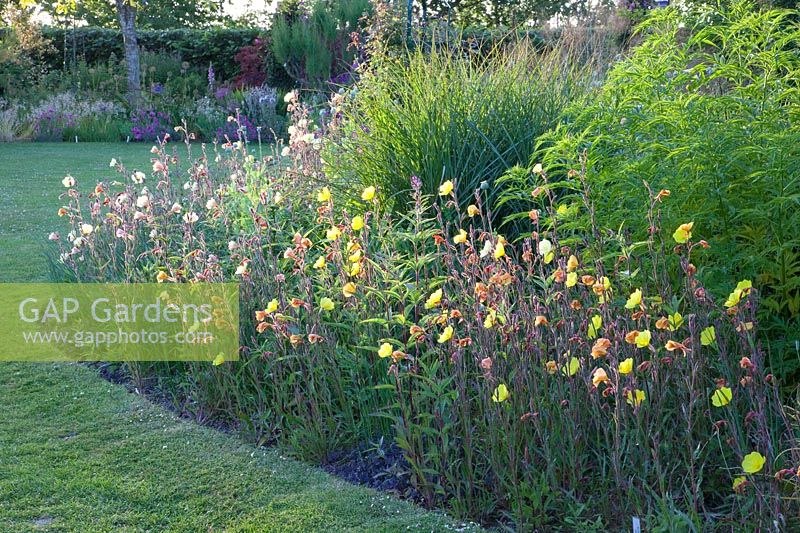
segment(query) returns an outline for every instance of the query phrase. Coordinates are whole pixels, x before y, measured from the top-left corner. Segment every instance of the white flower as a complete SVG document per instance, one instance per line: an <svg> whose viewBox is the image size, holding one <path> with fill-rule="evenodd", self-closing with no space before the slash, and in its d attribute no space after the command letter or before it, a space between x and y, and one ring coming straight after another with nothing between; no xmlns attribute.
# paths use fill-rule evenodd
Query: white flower
<svg viewBox="0 0 800 533"><path fill-rule="evenodd" d="M285 103L289 103L296 98L296 94L295 91L289 91L284 97L284 101Z"/></svg>
<svg viewBox="0 0 800 533"><path fill-rule="evenodd" d="M281 156L286 157L290 155L291 151L290 147L285 145L281 151Z"/></svg>
<svg viewBox="0 0 800 533"><path fill-rule="evenodd" d="M207 210L211 210L215 209L219 206L214 198L210 199L206 202L206 208Z"/></svg>
<svg viewBox="0 0 800 533"><path fill-rule="evenodd" d="M189 223L187 224L192 224L198 221L199 220L199 216L194 212L187 212L183 217L184 222Z"/></svg>
<svg viewBox="0 0 800 533"><path fill-rule="evenodd" d="M81 224L81 233L86 236L90 235L93 232L94 228L91 224L90 224L85 223Z"/></svg>
<svg viewBox="0 0 800 533"><path fill-rule="evenodd" d="M136 206L143 209L148 207L150 205L150 201L148 196L146 195L142 195L137 198L136 202Z"/></svg>
<svg viewBox="0 0 800 533"><path fill-rule="evenodd" d="M112 168L116 167L118 163L116 159L112 158L110 162L109 167Z"/></svg>
<svg viewBox="0 0 800 533"><path fill-rule="evenodd" d="M483 249L481 250L480 255L481 258L485 257L490 253L491 253L493 249L493 245L491 241L487 240L484 245Z"/></svg>
<svg viewBox="0 0 800 533"><path fill-rule="evenodd" d="M75 178L69 175L68 175L63 178L62 183L65 188L70 188L75 186L76 182Z"/></svg>
<svg viewBox="0 0 800 533"><path fill-rule="evenodd" d="M140 171L137 171L133 173L132 178L131 178L133 182L137 184L141 184L144 182L145 178L146 177L144 173Z"/></svg>
<svg viewBox="0 0 800 533"><path fill-rule="evenodd" d="M79 248L83 243L83 237L78 237L73 240L73 244L77 247Z"/></svg>
<svg viewBox="0 0 800 533"><path fill-rule="evenodd" d="M233 251L237 249L238 248L238 244L234 241L229 241L228 246L229 251Z"/></svg>
<svg viewBox="0 0 800 533"><path fill-rule="evenodd" d="M542 239L538 245L538 253L543 256L545 256L550 253L553 249L552 242L547 239Z"/></svg>
<svg viewBox="0 0 800 533"><path fill-rule="evenodd" d="M157 236L157 231L156 229L152 229L149 234L149 236L151 239L155 239Z"/></svg>
<svg viewBox="0 0 800 533"><path fill-rule="evenodd" d="M128 194L127 193L123 193L119 195L118 195L116 199L116 205L121 206L128 202L129 198L130 198Z"/></svg>
<svg viewBox="0 0 800 533"><path fill-rule="evenodd" d="M55 232L51 232L48 236L48 239L51 241L58 241L60 240L60 236L59 233Z"/></svg>
<svg viewBox="0 0 800 533"><path fill-rule="evenodd" d="M175 202L171 207L171 212L175 214L180 214L181 210L182 212L182 207L179 203Z"/></svg>
<svg viewBox="0 0 800 533"><path fill-rule="evenodd" d="M139 211L136 211L134 214L134 220L137 221L141 220L146 219L146 215L143 213Z"/></svg>

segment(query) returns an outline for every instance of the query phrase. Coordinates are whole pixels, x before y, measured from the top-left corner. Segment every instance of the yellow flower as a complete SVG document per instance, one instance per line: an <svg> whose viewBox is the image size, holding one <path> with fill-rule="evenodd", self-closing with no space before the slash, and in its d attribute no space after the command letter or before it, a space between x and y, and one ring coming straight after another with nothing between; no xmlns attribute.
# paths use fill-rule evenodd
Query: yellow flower
<svg viewBox="0 0 800 533"><path fill-rule="evenodd" d="M425 309L430 309L437 306L441 301L443 294L443 290L440 288L433 292L428 298L425 304Z"/></svg>
<svg viewBox="0 0 800 533"><path fill-rule="evenodd" d="M326 202L330 200L331 198L331 192L328 187L323 187L322 189L317 192L317 201L323 203L321 202Z"/></svg>
<svg viewBox="0 0 800 533"><path fill-rule="evenodd" d="M506 400L511 396L506 385L504 384L499 384L493 392L492 399L495 403L500 403Z"/></svg>
<svg viewBox="0 0 800 533"><path fill-rule="evenodd" d="M747 481L745 477L743 476L739 476L734 479L732 485L733 490L736 491L743 484Z"/></svg>
<svg viewBox="0 0 800 533"><path fill-rule="evenodd" d="M627 375L633 371L633 362L634 364L633 358L628 358L619 363L618 369L620 374Z"/></svg>
<svg viewBox="0 0 800 533"><path fill-rule="evenodd" d="M716 338L715 332L715 328L713 325L705 328L701 331L700 339L703 346L707 346L713 344Z"/></svg>
<svg viewBox="0 0 800 533"><path fill-rule="evenodd" d="M314 262L313 267L315 269L320 269L325 268L326 264L326 260L324 256L321 256L317 258L318 259Z"/></svg>
<svg viewBox="0 0 800 533"><path fill-rule="evenodd" d="M440 185L438 192L440 196L446 196L450 194L453 190L454 186L452 180L448 180L446 181Z"/></svg>
<svg viewBox="0 0 800 533"><path fill-rule="evenodd" d="M467 212L469 217L473 217L478 214L480 213L479 209L477 206L470 204L467 208Z"/></svg>
<svg viewBox="0 0 800 533"><path fill-rule="evenodd" d="M352 278L358 275L361 271L361 264L359 261L358 263L354 263L351 268L349 274Z"/></svg>
<svg viewBox="0 0 800 533"><path fill-rule="evenodd" d="M567 270L568 272L572 272L576 271L579 265L579 261L575 255L570 255L567 262Z"/></svg>
<svg viewBox="0 0 800 533"><path fill-rule="evenodd" d="M639 405L646 399L646 395L644 391L639 389L634 390L636 391L628 391L626 398L627 403L635 407Z"/></svg>
<svg viewBox="0 0 800 533"><path fill-rule="evenodd" d="M580 363L579 359L575 357L571 357L568 364L561 367L561 372L566 376L570 377L575 375L578 371L580 367Z"/></svg>
<svg viewBox="0 0 800 533"><path fill-rule="evenodd" d="M745 473L752 474L761 471L765 463L766 458L756 451L754 451L745 456L742 461L741 465Z"/></svg>
<svg viewBox="0 0 800 533"><path fill-rule="evenodd" d="M326 232L326 238L331 241L334 241L338 239L341 235L341 231L335 226L330 227Z"/></svg>
<svg viewBox="0 0 800 533"><path fill-rule="evenodd" d="M357 290L355 284L352 282L347 282L343 287L342 291L344 296L348 298L353 297L356 293Z"/></svg>
<svg viewBox="0 0 800 533"><path fill-rule="evenodd" d="M159 271L156 277L158 283L162 283L170 278L169 277L169 276L165 271L161 270L163 271Z"/></svg>
<svg viewBox="0 0 800 533"><path fill-rule="evenodd" d="M438 338L438 343L442 344L448 341L452 338L453 334L454 331L452 326L447 326Z"/></svg>
<svg viewBox="0 0 800 533"><path fill-rule="evenodd" d="M644 348L650 345L651 337L651 333L648 329L643 331L639 332L635 339L635 343L638 348Z"/></svg>
<svg viewBox="0 0 800 533"><path fill-rule="evenodd" d="M556 373L557 369L557 364L554 360L550 360L545 363L545 367L547 372L552 375Z"/></svg>
<svg viewBox="0 0 800 533"><path fill-rule="evenodd" d="M506 255L505 254L505 249L504 245L502 241L498 241L497 245L495 247L494 253L494 257L496 260L501 258Z"/></svg>
<svg viewBox="0 0 800 533"><path fill-rule="evenodd" d="M716 407L722 407L726 405L731 401L732 397L732 392L730 388L723 386L713 392L711 400L712 400L712 404Z"/></svg>
<svg viewBox="0 0 800 533"><path fill-rule="evenodd" d="M577 284L578 278L577 272L569 272L566 277L566 283L565 283L567 287L572 287L576 285Z"/></svg>
<svg viewBox="0 0 800 533"><path fill-rule="evenodd" d="M325 311L331 311L335 308L335 304L331 298L327 297L323 297L320 301L320 307Z"/></svg>
<svg viewBox="0 0 800 533"><path fill-rule="evenodd" d="M361 197L363 201L370 201L374 199L376 192L376 188L373 186L367 186L362 192Z"/></svg>
<svg viewBox="0 0 800 533"><path fill-rule="evenodd" d="M355 216L352 220L351 225L353 230L356 231L360 231L364 226L364 220L362 216Z"/></svg>
<svg viewBox="0 0 800 533"><path fill-rule="evenodd" d="M495 323L497 316L496 312L494 309L490 309L489 312L486 317L483 324L485 328L490 329L495 325Z"/></svg>
<svg viewBox="0 0 800 533"><path fill-rule="evenodd" d="M467 239L467 233L464 229L460 229L458 234L457 235L453 237L453 242L457 244L462 244L466 243Z"/></svg>
<svg viewBox="0 0 800 533"><path fill-rule="evenodd" d="M686 243L692 236L691 232L693 227L693 222L682 224L674 231L673 235L673 239L678 243Z"/></svg>
<svg viewBox="0 0 800 533"><path fill-rule="evenodd" d="M378 351L378 355L382 358L386 358L391 357L392 353L393 353L393 349L391 344L387 342L382 344L381 345Z"/></svg>
<svg viewBox="0 0 800 533"><path fill-rule="evenodd" d="M264 312L267 315L274 313L278 308L279 303L277 299L272 299L268 304Z"/></svg>
<svg viewBox="0 0 800 533"><path fill-rule="evenodd" d="M362 257L362 253L361 249L357 249L355 252L348 257L349 262L354 263L356 263L360 261Z"/></svg>
<svg viewBox="0 0 800 533"><path fill-rule="evenodd" d="M595 339L598 335L599 330L602 326L602 317L599 315L594 315L591 319L588 328L587 337L590 339Z"/></svg>
<svg viewBox="0 0 800 533"><path fill-rule="evenodd" d="M225 359L222 353L219 353L215 358L213 361L213 366L218 366L224 363Z"/></svg>
<svg viewBox="0 0 800 533"><path fill-rule="evenodd" d="M675 312L669 316L669 327L670 331L675 331L680 328L683 324L684 320L682 316L679 312Z"/></svg>
<svg viewBox="0 0 800 533"><path fill-rule="evenodd" d="M625 305L625 309L633 309L641 304L642 298L642 292L640 289L636 289L629 297Z"/></svg>
<svg viewBox="0 0 800 533"><path fill-rule="evenodd" d="M744 280L739 282L734 290L728 297L728 298L724 304L724 306L729 308L735 306L741 301L742 297L747 295L749 291L752 287L752 282L749 280Z"/></svg>

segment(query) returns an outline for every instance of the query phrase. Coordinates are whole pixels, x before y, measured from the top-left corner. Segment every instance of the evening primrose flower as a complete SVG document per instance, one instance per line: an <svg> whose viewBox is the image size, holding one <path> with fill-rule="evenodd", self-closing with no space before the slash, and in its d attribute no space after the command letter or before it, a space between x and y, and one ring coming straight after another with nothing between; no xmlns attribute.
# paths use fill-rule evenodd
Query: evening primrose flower
<svg viewBox="0 0 800 533"><path fill-rule="evenodd" d="M90 224L84 223L82 224L81 225L81 232L84 236L88 236L94 231L94 227Z"/></svg>
<svg viewBox="0 0 800 533"><path fill-rule="evenodd" d="M364 228L364 220L362 216L356 216L352 219L351 226L354 231L359 231Z"/></svg>
<svg viewBox="0 0 800 533"><path fill-rule="evenodd" d="M627 403L632 406L636 407L640 405L646 399L646 395L644 391L639 389L634 390L636 391L628 391L626 398Z"/></svg>
<svg viewBox="0 0 800 533"><path fill-rule="evenodd" d="M327 297L323 297L320 301L320 307L325 311L331 311L335 308L335 304L331 298Z"/></svg>
<svg viewBox="0 0 800 533"><path fill-rule="evenodd" d="M321 256L317 258L317 260L312 264L313 268L318 270L321 269L325 268L326 264L326 260L324 256Z"/></svg>
<svg viewBox="0 0 800 533"><path fill-rule="evenodd" d="M348 298L352 297L356 294L357 290L356 286L353 282L349 282L344 285L342 290L344 297Z"/></svg>
<svg viewBox="0 0 800 533"><path fill-rule="evenodd" d="M592 374L592 382L595 387L597 387L601 384L610 382L607 374L603 368L596 368Z"/></svg>
<svg viewBox="0 0 800 533"><path fill-rule="evenodd" d="M766 461L766 458L756 451L753 451L745 456L742 461L741 465L745 473L752 474L756 473L761 471Z"/></svg>
<svg viewBox="0 0 800 533"><path fill-rule="evenodd" d="M131 178L133 182L134 183L139 185L143 183L144 182L146 177L144 173L140 171L136 171L132 174Z"/></svg>
<svg viewBox="0 0 800 533"><path fill-rule="evenodd" d="M576 271L579 265L579 261L575 255L570 255L567 262L567 272L572 272ZM577 273L576 276L577 278Z"/></svg>
<svg viewBox="0 0 800 533"><path fill-rule="evenodd" d="M277 299L273 299L269 302L268 302L267 306L264 310L264 314L267 315L274 313L278 309L279 303Z"/></svg>
<svg viewBox="0 0 800 533"><path fill-rule="evenodd" d="M492 395L492 400L497 403L501 403L507 400L510 396L509 390L505 384L499 384L495 389Z"/></svg>
<svg viewBox="0 0 800 533"><path fill-rule="evenodd" d="M485 319L483 324L486 329L491 329L495 324L497 316L496 310L490 309Z"/></svg>
<svg viewBox="0 0 800 533"><path fill-rule="evenodd" d="M680 328L684 324L684 320L682 316L678 311L668 316L669 322L669 327L670 331L675 331Z"/></svg>
<svg viewBox="0 0 800 533"><path fill-rule="evenodd" d="M633 362L634 364L633 358L628 358L619 363L618 369L620 374L625 375L630 374L633 370Z"/></svg>
<svg viewBox="0 0 800 533"><path fill-rule="evenodd" d="M587 336L590 339L595 339L598 335L599 330L602 326L602 317L599 315L594 315L591 319L588 327Z"/></svg>
<svg viewBox="0 0 800 533"><path fill-rule="evenodd" d="M451 180L447 180L441 184L438 190L438 194L441 196L446 196L452 193L454 186L453 182Z"/></svg>
<svg viewBox="0 0 800 533"><path fill-rule="evenodd" d="M493 246L491 241L487 240L484 244L484 245L480 253L480 257L483 258L487 256L492 250Z"/></svg>
<svg viewBox="0 0 800 533"><path fill-rule="evenodd" d="M157 274L156 279L158 283L163 283L163 282L168 280L169 279L169 275L164 271L159 271Z"/></svg>
<svg viewBox="0 0 800 533"><path fill-rule="evenodd" d="M381 345L378 351L378 355L382 358L386 358L391 357L391 356L393 352L392 346L390 343L386 342L382 344Z"/></svg>
<svg viewBox="0 0 800 533"><path fill-rule="evenodd" d="M688 223L682 224L677 228L673 234L673 238L677 243L682 244L687 242L692 236L691 232L693 227L693 221Z"/></svg>
<svg viewBox="0 0 800 533"><path fill-rule="evenodd" d="M462 244L466 243L467 239L467 233L462 227L457 235L453 237L453 242L456 244Z"/></svg>
<svg viewBox="0 0 800 533"><path fill-rule="evenodd" d="M740 488L742 486L747 482L746 477L742 476L738 476L740 477L737 477L733 480L732 487L734 491L738 491Z"/></svg>
<svg viewBox="0 0 800 533"><path fill-rule="evenodd" d="M625 309L633 309L641 305L642 299L642 292L640 289L636 289L633 293L630 294L625 305Z"/></svg>
<svg viewBox="0 0 800 533"><path fill-rule="evenodd" d="M635 338L635 343L638 348L644 348L650 345L651 337L651 333L649 330L645 330L638 333Z"/></svg>
<svg viewBox="0 0 800 533"><path fill-rule="evenodd" d="M184 222L189 223L187 224L192 224L198 221L199 220L199 216L194 212L187 212L183 217Z"/></svg>
<svg viewBox="0 0 800 533"><path fill-rule="evenodd" d="M476 205L470 204L467 208L467 212L469 217L473 217L480 213L479 209Z"/></svg>
<svg viewBox="0 0 800 533"><path fill-rule="evenodd" d="M353 277L357 276L361 271L362 267L360 262L358 262L353 264L350 270L349 274L352 278Z"/></svg>
<svg viewBox="0 0 800 533"><path fill-rule="evenodd" d="M425 309L431 309L437 306L441 301L443 294L443 290L440 288L430 294L425 304Z"/></svg>
<svg viewBox="0 0 800 533"><path fill-rule="evenodd" d="M326 202L328 202L331 198L331 192L329 188L328 187L324 187L318 191L317 194L317 201L321 203Z"/></svg>
<svg viewBox="0 0 800 533"><path fill-rule="evenodd" d="M368 202L368 201L372 201L375 197L376 193L376 188L373 186L367 186L362 192L361 196L362 200Z"/></svg>
<svg viewBox="0 0 800 533"><path fill-rule="evenodd" d="M724 304L724 306L729 308L738 305L742 298L747 295L752 287L752 282L746 279L739 282L734 290L728 297L728 298Z"/></svg>
<svg viewBox="0 0 800 533"><path fill-rule="evenodd" d="M494 258L497 260L505 256L505 249L504 244L502 240L500 240L496 245L494 251Z"/></svg>
<svg viewBox="0 0 800 533"><path fill-rule="evenodd" d="M716 338L714 325L706 327L702 330L700 335L701 345L706 346L710 345L714 343Z"/></svg>
<svg viewBox="0 0 800 533"><path fill-rule="evenodd" d="M326 231L326 238L331 241L335 241L336 240L341 236L341 232L338 227L334 226L333 226Z"/></svg>
<svg viewBox="0 0 800 533"><path fill-rule="evenodd" d="M442 344L448 341L452 338L454 331L453 327L448 325L438 337L438 343Z"/></svg>
<svg viewBox="0 0 800 533"><path fill-rule="evenodd" d="M222 353L219 353L215 358L212 363L214 366L218 366L224 363L225 359Z"/></svg>
<svg viewBox="0 0 800 533"><path fill-rule="evenodd" d="M723 386L714 391L711 398L712 404L716 407L722 407L726 405L731 401L732 397L732 392L730 388Z"/></svg>
<svg viewBox="0 0 800 533"><path fill-rule="evenodd" d="M571 357L568 363L561 367L561 372L566 376L571 377L575 375L578 371L580 367L580 360L575 357Z"/></svg>
<svg viewBox="0 0 800 533"><path fill-rule="evenodd" d="M75 186L76 182L75 178L70 175L66 175L62 180L62 185L66 188L70 188Z"/></svg>
<svg viewBox="0 0 800 533"><path fill-rule="evenodd" d="M542 239L538 244L537 248L539 255L547 257L545 256L549 255L553 250L553 245L551 241L547 239Z"/></svg>
<svg viewBox="0 0 800 533"><path fill-rule="evenodd" d="M572 287L576 285L578 280L578 277L577 272L569 272L566 277L565 285L568 287Z"/></svg>

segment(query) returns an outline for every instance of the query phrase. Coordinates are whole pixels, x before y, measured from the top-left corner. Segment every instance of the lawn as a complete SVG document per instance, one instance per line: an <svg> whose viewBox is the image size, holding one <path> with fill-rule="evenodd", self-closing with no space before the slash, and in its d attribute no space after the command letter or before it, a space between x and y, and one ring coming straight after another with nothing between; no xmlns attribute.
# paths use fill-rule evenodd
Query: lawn
<svg viewBox="0 0 800 533"><path fill-rule="evenodd" d="M78 144L64 143L0 143L0 212L5 213L0 219L0 282L25 281L46 281L48 269L43 256L49 233L60 226L56 212L61 204L59 197L65 190L60 181L68 174L74 176L81 191L90 192L97 180L105 178L118 178L108 164L113 157L130 168L146 168L149 163L149 153L146 145L139 144L105 143Z"/></svg>
<svg viewBox="0 0 800 533"><path fill-rule="evenodd" d="M177 419L172 413L101 378L94 370L80 365L0 363L0 405L4 406L0 429L0 531L107 531L111 530L232 531L332 531L471 530L438 513L433 513L368 489L353 486L313 468L282 456L279 450L256 448L232 436ZM73 174L82 190L90 190L96 179L111 175L107 163L114 157L130 168L147 166L149 156L147 146L115 144L0 144L0 208L5 214L0 221L0 282L45 280L48 272L42 255L48 232L58 227L57 211L63 175Z"/></svg>

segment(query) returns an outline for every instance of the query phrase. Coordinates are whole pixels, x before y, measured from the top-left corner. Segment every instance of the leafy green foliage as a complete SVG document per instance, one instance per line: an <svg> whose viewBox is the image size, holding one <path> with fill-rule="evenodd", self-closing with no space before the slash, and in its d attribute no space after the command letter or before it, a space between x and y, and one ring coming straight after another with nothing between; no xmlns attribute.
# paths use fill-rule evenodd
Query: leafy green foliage
<svg viewBox="0 0 800 533"><path fill-rule="evenodd" d="M669 189L674 200L662 212L667 228L691 221L714 243L697 263L712 290L723 294L723 279L752 277L763 288L762 317L795 323L794 334L785 326L776 330L776 339L786 334L797 340L797 318L800 314L800 87L797 81L800 77L800 27L790 11L758 11L748 2L736 2L724 11L697 10L684 17L677 9L662 10L641 26L642 44L610 71L607 82L597 94L570 109L565 124L548 137L549 147L538 155L556 178L578 165L575 154L586 153L588 188L599 201L595 214L601 226L628 230L637 240L646 237L649 221L635 215L634 206L643 204L649 193L643 182L654 190ZM793 371L781 362L796 360L794 350L773 354L773 368L785 377Z"/></svg>

